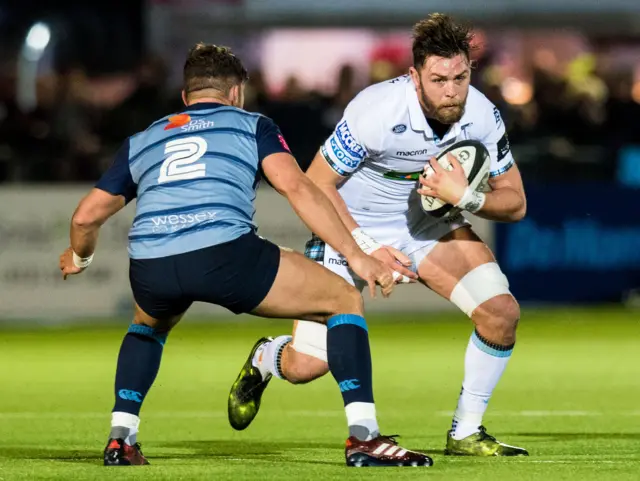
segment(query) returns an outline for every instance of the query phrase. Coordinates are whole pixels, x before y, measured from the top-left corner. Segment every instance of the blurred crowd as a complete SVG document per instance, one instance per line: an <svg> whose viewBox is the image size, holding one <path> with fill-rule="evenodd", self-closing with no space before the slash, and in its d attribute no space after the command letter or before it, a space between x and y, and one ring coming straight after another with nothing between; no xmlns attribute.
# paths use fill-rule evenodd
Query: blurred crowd
<svg viewBox="0 0 640 481"><path fill-rule="evenodd" d="M61 72L49 73L38 80L36 109L24 110L16 99L16 76L6 69L0 75L0 182L60 182L95 181L109 164L114 153L126 137L145 128L156 119L182 109L179 91L168 90L166 66L155 57L142 61L137 71L101 79L89 78L81 67L73 67ZM513 150L521 168L531 178L600 179L613 177L617 152L624 146L638 141L636 119L640 118L639 95L633 96L633 76L631 71L605 75L596 65L579 75L560 75L535 67L529 85L505 85L489 58L479 60L472 82L500 108L508 130ZM331 132L347 104L364 85L358 83L352 67L344 66L338 73L335 90L330 93L306 90L295 77L290 77L280 91L274 92L269 89L260 71L251 72L245 108L271 117L280 127L294 153L304 168L313 157L318 147ZM404 73L404 69L379 69L372 66L369 83Z"/></svg>

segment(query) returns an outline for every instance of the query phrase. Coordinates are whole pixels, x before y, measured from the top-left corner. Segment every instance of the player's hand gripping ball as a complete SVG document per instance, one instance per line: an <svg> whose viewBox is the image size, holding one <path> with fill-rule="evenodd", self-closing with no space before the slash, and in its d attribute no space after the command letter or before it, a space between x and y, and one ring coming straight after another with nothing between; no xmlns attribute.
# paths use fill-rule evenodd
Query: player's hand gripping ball
<svg viewBox="0 0 640 481"><path fill-rule="evenodd" d="M487 191L490 165L490 155L487 149L481 142L474 140L463 140L452 145L436 157L437 162L444 170L453 173L448 176L453 177L454 167L448 159L449 154L457 159L469 186L476 191ZM449 192L441 192L439 197L438 192L428 196L425 191L434 191L422 184L419 189L421 196L421 206L425 212L434 217L442 217L454 215L462 211L446 201ZM428 163L422 175L422 179L428 179L436 174L432 166ZM455 186L460 192L460 198L467 186ZM453 178L446 179L450 185L456 182ZM443 175L449 175L444 171Z"/></svg>

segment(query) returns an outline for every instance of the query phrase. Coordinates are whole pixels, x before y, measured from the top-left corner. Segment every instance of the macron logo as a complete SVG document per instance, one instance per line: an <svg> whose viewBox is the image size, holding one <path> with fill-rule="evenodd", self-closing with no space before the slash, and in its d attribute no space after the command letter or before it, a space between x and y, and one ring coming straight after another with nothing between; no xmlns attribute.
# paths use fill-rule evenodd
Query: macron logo
<svg viewBox="0 0 640 481"><path fill-rule="evenodd" d="M408 157L416 156L421 155L425 155L428 153L428 149L419 149L421 150L407 151L397 151L396 154L397 156Z"/></svg>

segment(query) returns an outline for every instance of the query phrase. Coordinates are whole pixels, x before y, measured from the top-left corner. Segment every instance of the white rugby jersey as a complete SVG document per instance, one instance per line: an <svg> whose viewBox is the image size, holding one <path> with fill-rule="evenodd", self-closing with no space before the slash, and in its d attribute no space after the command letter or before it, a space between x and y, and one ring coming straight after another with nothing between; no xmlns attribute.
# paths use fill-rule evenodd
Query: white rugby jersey
<svg viewBox="0 0 640 481"><path fill-rule="evenodd" d="M464 114L460 121L451 125L444 138L440 139L431 129L420 106L415 88L409 74L394 79L373 85L363 90L350 102L334 132L322 146L321 151L326 160L337 173L349 178L339 186L339 191L356 221L363 216L369 218L374 215L415 213L408 218L420 219L421 224L428 215L420 209L416 191L417 179L428 160L457 141L468 139L480 140L489 150L491 157L491 176L495 177L507 171L514 163L504 125L498 109L477 89L470 87Z"/></svg>

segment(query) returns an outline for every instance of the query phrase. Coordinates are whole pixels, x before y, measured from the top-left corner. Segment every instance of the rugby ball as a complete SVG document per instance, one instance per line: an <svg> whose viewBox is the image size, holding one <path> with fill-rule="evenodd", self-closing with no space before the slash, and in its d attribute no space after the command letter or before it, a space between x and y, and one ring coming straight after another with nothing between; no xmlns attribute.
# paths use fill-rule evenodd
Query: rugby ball
<svg viewBox="0 0 640 481"><path fill-rule="evenodd" d="M451 154L457 158L461 165L466 175L470 187L477 191L486 191L488 184L490 165L490 155L486 147L480 142L476 140L464 140L454 144L436 156L438 163L444 168L450 171L454 169L447 158L447 154ZM458 214L462 210L431 196L421 195L421 206L423 211L434 217L441 217ZM429 164L421 176L427 178L435 173L433 169Z"/></svg>

